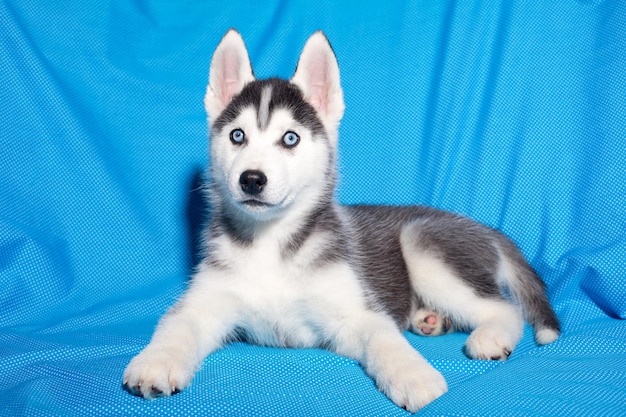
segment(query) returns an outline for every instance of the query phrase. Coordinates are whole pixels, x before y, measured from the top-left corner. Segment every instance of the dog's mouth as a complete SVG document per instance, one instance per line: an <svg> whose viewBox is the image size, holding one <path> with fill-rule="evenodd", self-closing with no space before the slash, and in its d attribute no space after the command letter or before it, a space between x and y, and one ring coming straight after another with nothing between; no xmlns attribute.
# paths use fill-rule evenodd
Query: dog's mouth
<svg viewBox="0 0 626 417"><path fill-rule="evenodd" d="M255 199L249 199L247 200L241 201L242 205L248 208L258 209L269 208L273 207L274 205Z"/></svg>
<svg viewBox="0 0 626 417"><path fill-rule="evenodd" d="M249 211L258 213L267 211L277 206L274 204L266 203L265 201L259 200L255 198L249 198L251 199L240 201L239 204L244 208Z"/></svg>
<svg viewBox="0 0 626 417"><path fill-rule="evenodd" d="M259 199L253 198L249 198L244 200L240 200L238 203L239 207L246 212L255 216L255 218L260 219L272 218L279 215L284 207L285 201L275 202L269 203Z"/></svg>

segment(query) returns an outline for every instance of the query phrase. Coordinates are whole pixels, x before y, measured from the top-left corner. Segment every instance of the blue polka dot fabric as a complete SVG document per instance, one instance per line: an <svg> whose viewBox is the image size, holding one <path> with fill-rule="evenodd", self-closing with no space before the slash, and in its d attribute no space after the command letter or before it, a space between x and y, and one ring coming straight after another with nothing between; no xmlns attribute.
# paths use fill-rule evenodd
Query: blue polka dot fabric
<svg viewBox="0 0 626 417"><path fill-rule="evenodd" d="M243 33L257 77L291 77L304 41L318 28L327 33L339 60L347 110L340 128L338 199L344 203L425 204L465 214L504 232L516 242L547 284L547 292L562 323L562 338L547 346L536 346L530 326L508 362L472 361L463 355L464 333L426 339L406 332L406 338L448 379L449 392L417 413L424 416L626 416L626 3L620 0L455 2L438 0L381 2L369 1L165 2L153 0L124 2L35 2L17 0L0 2L0 396L0 416L132 415L385 416L408 415L382 395L356 362L319 349L275 349L236 342L207 357L189 388L170 398L146 401L122 390L122 372L129 360L147 344L157 320L184 290L198 258L199 231L206 216L201 196L202 174L207 166L207 128L203 102L211 53L230 26Z"/></svg>

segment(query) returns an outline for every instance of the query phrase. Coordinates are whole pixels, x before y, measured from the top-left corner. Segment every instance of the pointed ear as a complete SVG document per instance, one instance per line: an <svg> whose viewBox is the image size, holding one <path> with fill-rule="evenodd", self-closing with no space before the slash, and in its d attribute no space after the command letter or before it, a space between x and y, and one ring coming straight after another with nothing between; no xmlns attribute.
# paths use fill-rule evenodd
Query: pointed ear
<svg viewBox="0 0 626 417"><path fill-rule="evenodd" d="M312 106L316 110L322 121L328 128L336 128L343 115L344 109L343 95L340 83L339 69L335 55L326 37L322 32L318 31L310 37L304 47L298 62L296 71L291 81L303 91L304 97Z"/></svg>
<svg viewBox="0 0 626 417"><path fill-rule="evenodd" d="M211 121L216 119L230 102L235 95L239 94L245 85L255 79L253 73L249 58L248 53L241 35L236 30L231 29L224 36L217 47L213 55L210 67L209 84L207 88L204 102L206 111Z"/></svg>

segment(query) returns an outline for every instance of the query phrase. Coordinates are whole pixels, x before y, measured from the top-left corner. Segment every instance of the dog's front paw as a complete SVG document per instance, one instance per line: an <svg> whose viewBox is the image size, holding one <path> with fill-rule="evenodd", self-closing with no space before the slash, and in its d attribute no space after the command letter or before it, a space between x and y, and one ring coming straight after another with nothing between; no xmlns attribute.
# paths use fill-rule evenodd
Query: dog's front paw
<svg viewBox="0 0 626 417"><path fill-rule="evenodd" d="M425 361L411 361L407 363L398 364L392 373L385 373L376 378L379 389L392 401L397 405L412 413L417 411L447 392L447 384L442 375Z"/></svg>
<svg viewBox="0 0 626 417"><path fill-rule="evenodd" d="M414 315L411 322L411 330L415 333L424 336L437 336L454 332L454 330L451 319L429 310L425 309L418 309Z"/></svg>
<svg viewBox="0 0 626 417"><path fill-rule="evenodd" d="M146 349L132 359L124 372L123 381L124 387L132 394L149 399L176 394L189 385L196 370L196 364L189 357L178 350L148 346Z"/></svg>

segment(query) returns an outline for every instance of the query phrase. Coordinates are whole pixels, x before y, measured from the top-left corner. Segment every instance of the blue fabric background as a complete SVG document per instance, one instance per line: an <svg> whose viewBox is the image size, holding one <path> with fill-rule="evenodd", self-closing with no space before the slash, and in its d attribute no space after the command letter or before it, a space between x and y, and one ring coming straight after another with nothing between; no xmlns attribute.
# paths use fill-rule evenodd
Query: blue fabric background
<svg viewBox="0 0 626 417"><path fill-rule="evenodd" d="M207 161L206 118L202 102L211 54L227 28L237 27L246 41L257 76L291 76L303 44L313 30L324 29L339 58L347 109L340 131L340 185L337 196L344 203L428 204L462 213L504 231L517 242L548 285L548 293L563 324L563 337L549 346L537 347L530 328L508 362L470 361L461 353L466 334L429 338L405 335L449 381L449 393L422 410L420 415L626 415L626 2L618 0L440 1L291 1L243 2L133 0L60 2L8 0L0 2L0 415L406 415L382 395L356 363L321 350L270 349L235 343L208 357L189 389L173 397L150 402L129 395L121 388L121 374L129 359L145 346L159 317L184 289L194 264L203 207L198 190Z"/></svg>

